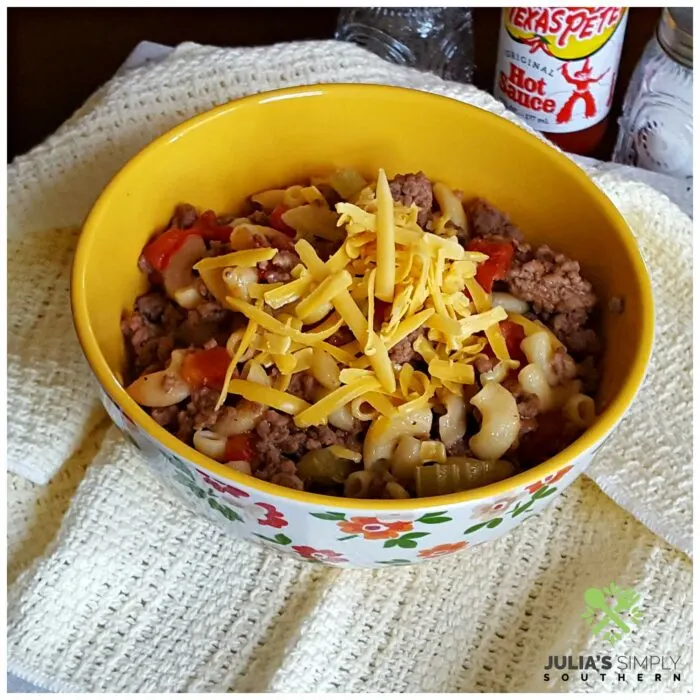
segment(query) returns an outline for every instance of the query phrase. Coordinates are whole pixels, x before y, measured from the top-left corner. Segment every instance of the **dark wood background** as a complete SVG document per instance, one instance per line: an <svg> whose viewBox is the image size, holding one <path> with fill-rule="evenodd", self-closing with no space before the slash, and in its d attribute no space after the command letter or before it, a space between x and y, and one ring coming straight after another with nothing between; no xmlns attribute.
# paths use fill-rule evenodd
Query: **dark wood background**
<svg viewBox="0 0 700 700"><path fill-rule="evenodd" d="M93 8L15 8L8 10L8 159L25 152L55 130L93 91L110 78L132 49L143 39L174 46L186 40L222 46L248 46L295 40L332 38L338 13L338 8ZM631 73L646 43L653 34L661 8L631 8L609 129L596 157L607 159L614 143L617 117ZM491 92L494 74L500 9L496 8L476 8L474 12L476 73L474 83Z"/></svg>

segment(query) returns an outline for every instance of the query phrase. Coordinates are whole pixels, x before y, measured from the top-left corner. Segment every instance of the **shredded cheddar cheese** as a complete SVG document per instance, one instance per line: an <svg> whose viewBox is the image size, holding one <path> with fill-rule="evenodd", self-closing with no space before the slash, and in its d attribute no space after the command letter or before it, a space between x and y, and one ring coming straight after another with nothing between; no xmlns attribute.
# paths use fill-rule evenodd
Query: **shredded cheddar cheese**
<svg viewBox="0 0 700 700"><path fill-rule="evenodd" d="M285 413L292 415L296 415L309 409L310 405L305 401L287 392L263 386L257 383L251 381L239 379L231 379L228 385L228 392L239 395L251 401L262 403Z"/></svg>
<svg viewBox="0 0 700 700"><path fill-rule="evenodd" d="M495 354L498 359L504 361L510 360L510 356L508 351L506 342L498 324L495 324L485 329L485 335Z"/></svg>
<svg viewBox="0 0 700 700"><path fill-rule="evenodd" d="M543 331L547 332L553 347L558 348L564 347L562 344L550 329L540 322L536 320L531 320L519 314L508 314L508 318L512 321L522 326L527 336Z"/></svg>
<svg viewBox="0 0 700 700"><path fill-rule="evenodd" d="M386 302L393 302L395 281L395 229L393 200L388 181L384 170L380 169L377 184L377 229L376 233L377 247L377 269L376 292L377 298Z"/></svg>
<svg viewBox="0 0 700 700"><path fill-rule="evenodd" d="M254 266L258 263L271 260L277 253L277 249L271 248L255 248L257 249L242 250L220 256L204 258L194 265L194 269L199 271L207 269L223 268L239 266L246 267Z"/></svg>
<svg viewBox="0 0 700 700"><path fill-rule="evenodd" d="M418 225L419 208L415 204L405 206L393 200L386 173L380 169L376 184L369 185L359 176L352 179L351 195L331 209L316 186L270 191L269 201L253 198L268 210L282 202L289 206L287 220L299 221L316 207L323 209L313 221L333 222L338 235L320 237L337 241L337 250L325 261L313 246L313 236L298 230L294 246L300 261L291 271L291 281L267 283L262 280L250 283L243 294L232 297L221 277L233 268L252 268L275 257L277 248L253 248L204 259L194 266L217 299L247 319L247 325L234 333L226 345L232 357L217 406L221 406L229 392L291 415L299 428L327 424L332 415L357 400L366 406L375 424L441 404L449 395L462 395L465 386L476 383L474 363L488 344L498 361L512 363L499 323L507 318L523 326L527 335L543 330L543 325L493 306L491 297L476 280L477 269L489 256L463 248L447 216L435 217L430 232ZM325 394L312 405L288 392L293 376L308 371L323 385ZM425 362L426 371L417 371L410 363L392 363L389 352L409 339L411 347ZM444 447L425 441L422 455L435 461L444 460ZM337 447L336 456L357 461L360 454ZM353 339L340 346L332 337L342 330ZM246 360L245 379L234 377L236 367ZM548 330L555 347L561 345ZM268 383L259 381L265 373L270 379Z"/></svg>
<svg viewBox="0 0 700 700"><path fill-rule="evenodd" d="M345 385L331 392L314 404L306 408L296 415L295 422L298 427L306 427L325 423L329 414L362 395L380 388L380 383L373 376L366 376ZM288 409L286 412L291 413Z"/></svg>

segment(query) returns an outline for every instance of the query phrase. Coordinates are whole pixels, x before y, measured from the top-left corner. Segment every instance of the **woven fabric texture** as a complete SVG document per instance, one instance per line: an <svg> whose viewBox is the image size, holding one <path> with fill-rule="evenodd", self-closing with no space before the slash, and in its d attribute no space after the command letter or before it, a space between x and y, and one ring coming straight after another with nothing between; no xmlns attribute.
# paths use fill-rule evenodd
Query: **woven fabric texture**
<svg viewBox="0 0 700 700"><path fill-rule="evenodd" d="M68 297L69 266L80 223L103 186L124 162L154 137L195 113L242 95L288 85L328 82L367 82L397 84L441 93L517 120L485 92L391 65L356 47L332 42L312 42L251 49L219 49L188 44L180 47L162 63L136 69L109 82L51 138L8 167L9 288L8 453L8 662L11 672L54 690L101 691L152 690L418 691L578 689L684 690L690 687L690 563L691 541L690 357L691 337L691 223L669 200L648 187L605 174L595 179L632 225L652 275L657 312L655 355L645 385L630 413L588 472L621 509L586 478L579 479L545 514L526 523L505 538L458 557L410 568L377 572L332 571L301 564L226 537L173 502L149 476L142 462L108 425L73 334ZM549 654L607 653L580 620L585 586L609 583L632 586L644 596L644 625L616 645L615 653L681 655L682 680L608 682L594 679L545 684L541 672Z"/></svg>
<svg viewBox="0 0 700 700"><path fill-rule="evenodd" d="M111 427L48 552L17 578L8 595L8 669L15 674L53 690L155 692L275 691L282 692L428 692L575 690L688 690L691 686L691 568L686 557L657 538L583 476L539 517L530 519L506 537L457 556L412 567L375 571L333 570L302 563L225 536L213 526L186 511L150 477L136 452ZM632 587L642 596L644 616L640 628L615 644L614 655L673 655L682 682L665 673L661 683L626 673L626 681L553 677L546 684L543 674L549 655L609 654L609 645L593 636L582 618L584 589L613 582Z"/></svg>

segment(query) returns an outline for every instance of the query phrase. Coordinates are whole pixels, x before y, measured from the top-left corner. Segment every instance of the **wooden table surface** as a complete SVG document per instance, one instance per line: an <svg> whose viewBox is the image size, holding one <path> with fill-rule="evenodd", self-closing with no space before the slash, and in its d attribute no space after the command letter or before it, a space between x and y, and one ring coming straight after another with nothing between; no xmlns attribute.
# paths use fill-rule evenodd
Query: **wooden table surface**
<svg viewBox="0 0 700 700"><path fill-rule="evenodd" d="M8 12L8 161L38 144L76 110L93 91L110 78L133 48L144 39L173 46L184 41L223 46L248 46L295 40L332 38L338 13L338 8L85 8L10 8ZM608 133L595 158L608 159L615 140L616 122L631 73L646 43L652 37L661 8L631 8ZM475 85L490 92L493 85L500 10L496 8L476 8L474 12L475 32Z"/></svg>

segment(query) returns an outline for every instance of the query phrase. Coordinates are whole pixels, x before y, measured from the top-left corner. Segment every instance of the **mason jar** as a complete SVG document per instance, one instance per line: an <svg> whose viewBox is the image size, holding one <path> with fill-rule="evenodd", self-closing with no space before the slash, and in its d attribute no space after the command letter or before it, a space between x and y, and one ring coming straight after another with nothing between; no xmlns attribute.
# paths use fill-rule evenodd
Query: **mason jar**
<svg viewBox="0 0 700 700"><path fill-rule="evenodd" d="M693 134L692 111L692 8L664 8L655 36L649 41L635 69L624 100L617 141L613 155L613 161L681 178L692 180L692 138Z"/></svg>

